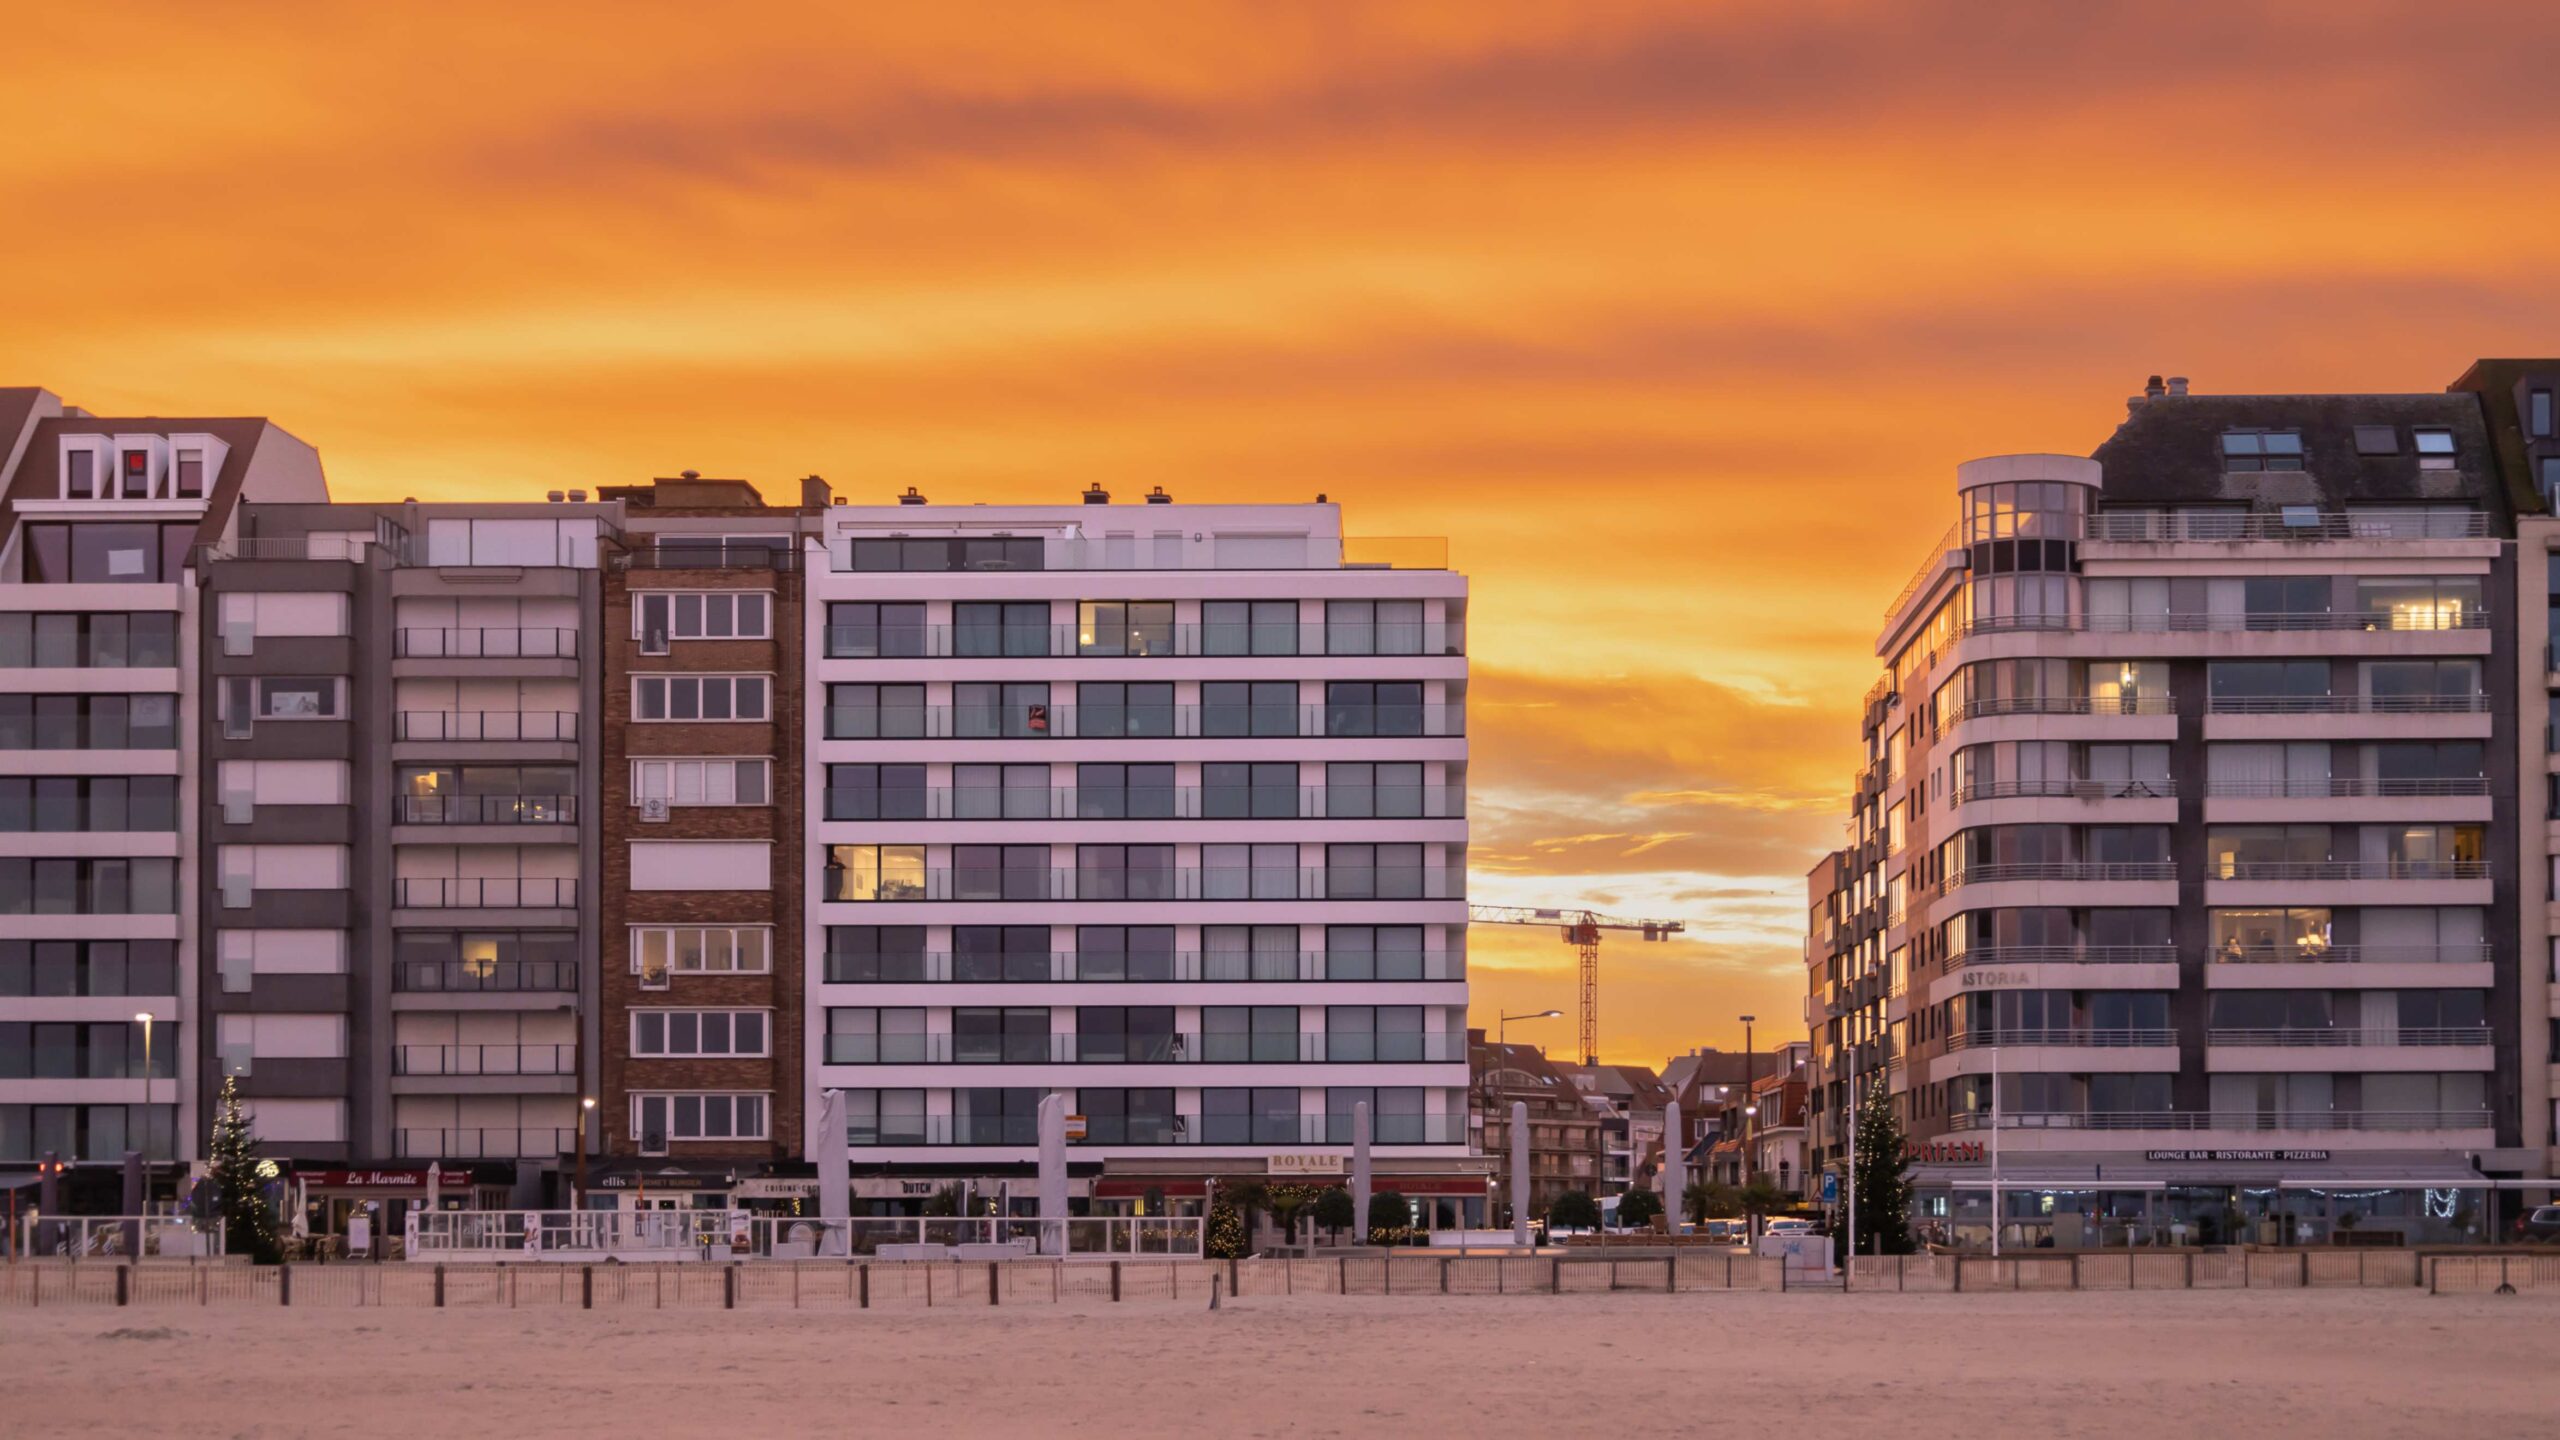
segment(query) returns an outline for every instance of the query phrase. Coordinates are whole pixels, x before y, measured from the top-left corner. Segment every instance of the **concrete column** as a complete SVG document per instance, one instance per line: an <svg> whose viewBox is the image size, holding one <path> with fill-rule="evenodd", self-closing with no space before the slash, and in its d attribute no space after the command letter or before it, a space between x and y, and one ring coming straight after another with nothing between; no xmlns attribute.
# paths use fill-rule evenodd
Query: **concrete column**
<svg viewBox="0 0 2560 1440"><path fill-rule="evenodd" d="M1530 1245L1529 1180L1528 1110L1525 1101L1514 1101L1506 1147L1510 1150L1514 1244L1525 1249Z"/></svg>
<svg viewBox="0 0 2560 1440"><path fill-rule="evenodd" d="M1373 1189L1373 1177L1371 1157L1371 1115L1369 1101L1355 1102L1353 1114L1353 1146L1351 1188L1355 1212L1354 1245L1365 1245L1368 1226L1368 1212Z"/></svg>

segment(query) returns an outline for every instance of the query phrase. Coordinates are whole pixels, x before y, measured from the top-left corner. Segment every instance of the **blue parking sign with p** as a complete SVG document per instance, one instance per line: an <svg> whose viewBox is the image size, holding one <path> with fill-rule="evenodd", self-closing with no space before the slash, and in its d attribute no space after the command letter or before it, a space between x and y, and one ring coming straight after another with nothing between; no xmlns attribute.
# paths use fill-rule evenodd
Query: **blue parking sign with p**
<svg viewBox="0 0 2560 1440"><path fill-rule="evenodd" d="M1821 1194L1822 1203L1828 1205L1837 1203L1839 1185L1837 1173L1827 1173L1822 1177Z"/></svg>

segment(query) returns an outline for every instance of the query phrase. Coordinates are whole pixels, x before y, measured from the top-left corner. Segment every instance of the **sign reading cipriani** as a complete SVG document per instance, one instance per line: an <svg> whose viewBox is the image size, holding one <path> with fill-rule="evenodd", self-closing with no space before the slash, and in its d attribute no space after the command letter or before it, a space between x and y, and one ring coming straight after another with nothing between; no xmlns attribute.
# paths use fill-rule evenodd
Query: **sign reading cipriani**
<svg viewBox="0 0 2560 1440"><path fill-rule="evenodd" d="M2146 1152L2145 1159L2156 1162L2200 1161L2205 1162L2324 1162L2330 1160L2330 1152L2323 1149L2156 1149Z"/></svg>

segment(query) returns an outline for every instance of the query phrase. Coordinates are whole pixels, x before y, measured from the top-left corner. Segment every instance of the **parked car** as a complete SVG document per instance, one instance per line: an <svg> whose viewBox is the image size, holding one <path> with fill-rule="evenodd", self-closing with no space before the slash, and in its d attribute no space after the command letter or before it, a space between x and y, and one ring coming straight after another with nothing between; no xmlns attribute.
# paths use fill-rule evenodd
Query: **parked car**
<svg viewBox="0 0 2560 1440"><path fill-rule="evenodd" d="M1773 1234L1806 1233L1814 1229L1814 1220L1802 1217L1773 1217L1766 1222L1763 1228L1763 1234Z"/></svg>
<svg viewBox="0 0 2560 1440"><path fill-rule="evenodd" d="M2560 1205L2544 1205L2536 1208L2527 1215L2520 1227L2521 1238L2531 1243L2560 1244Z"/></svg>

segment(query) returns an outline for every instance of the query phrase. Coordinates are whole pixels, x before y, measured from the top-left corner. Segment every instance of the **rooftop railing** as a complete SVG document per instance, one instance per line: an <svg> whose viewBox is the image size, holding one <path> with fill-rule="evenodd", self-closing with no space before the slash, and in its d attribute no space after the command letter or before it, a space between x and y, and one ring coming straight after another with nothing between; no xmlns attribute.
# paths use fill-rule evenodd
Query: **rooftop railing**
<svg viewBox="0 0 2560 1440"><path fill-rule="evenodd" d="M2493 1122L2487 1110L2287 1111L2250 1109L2207 1111L2003 1111L1998 1127L2005 1130L2216 1131L2259 1133L2294 1131L2323 1132L2390 1132L2490 1129ZM1989 1130L1994 1119L1987 1110L1950 1115L1948 1128L1958 1131Z"/></svg>
<svg viewBox="0 0 2560 1440"><path fill-rule="evenodd" d="M2242 543L2272 541L2422 541L2488 538L2492 533L2486 512L2428 509L2323 512L2304 506L2262 511L2104 511L2087 516L2085 539L2097 543Z"/></svg>
<svg viewBox="0 0 2560 1440"><path fill-rule="evenodd" d="M1888 621L1899 615L1910 602L1947 564L1947 555L1961 547L1962 526L1960 522L1951 526L1929 552L1884 612L1884 618Z"/></svg>

